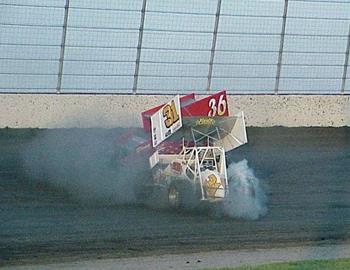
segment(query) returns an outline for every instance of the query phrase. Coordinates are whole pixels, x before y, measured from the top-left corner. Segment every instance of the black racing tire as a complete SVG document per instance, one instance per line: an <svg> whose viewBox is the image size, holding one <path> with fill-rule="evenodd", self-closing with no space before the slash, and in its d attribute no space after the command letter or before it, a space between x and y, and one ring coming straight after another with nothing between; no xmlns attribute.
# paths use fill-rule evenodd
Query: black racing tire
<svg viewBox="0 0 350 270"><path fill-rule="evenodd" d="M193 185L188 181L186 180L174 180L170 185L168 191L168 204L170 208L178 210L183 209L183 210L187 210L195 208L199 203L199 198L197 198Z"/></svg>
<svg viewBox="0 0 350 270"><path fill-rule="evenodd" d="M137 203L142 204L146 203L148 200L152 195L154 191L154 187L153 180L151 174L147 174L143 172L136 175L134 177L134 181L137 180L134 184L134 192L136 200Z"/></svg>
<svg viewBox="0 0 350 270"><path fill-rule="evenodd" d="M209 215L214 218L221 218L225 217L226 213L225 212L225 208L224 201L220 201L218 202L210 203L209 206Z"/></svg>
<svg viewBox="0 0 350 270"><path fill-rule="evenodd" d="M154 187L150 185L145 185L140 187L135 191L135 195L136 201L138 204L143 204L147 202L152 195L154 191Z"/></svg>
<svg viewBox="0 0 350 270"><path fill-rule="evenodd" d="M181 204L181 192L179 186L179 184L175 183L171 183L171 184L168 190L168 203L170 207L171 208L175 209L179 209Z"/></svg>

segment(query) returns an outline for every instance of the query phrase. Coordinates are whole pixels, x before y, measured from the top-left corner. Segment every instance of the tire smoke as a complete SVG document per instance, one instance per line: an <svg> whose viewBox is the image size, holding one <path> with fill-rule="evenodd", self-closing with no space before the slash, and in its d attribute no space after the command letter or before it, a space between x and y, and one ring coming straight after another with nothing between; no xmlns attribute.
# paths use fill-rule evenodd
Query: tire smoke
<svg viewBox="0 0 350 270"><path fill-rule="evenodd" d="M252 169L248 165L247 159L245 159L237 163L231 163L227 169L229 184L229 196L225 204L225 212L231 217L251 220L255 220L267 214L267 196L260 180L255 175Z"/></svg>
<svg viewBox="0 0 350 270"><path fill-rule="evenodd" d="M134 189L136 184L138 171L134 163L128 166L121 166L117 156L115 157L114 147L117 133L113 130L83 129L68 129L66 130L46 130L40 131L39 135L28 145L22 155L25 173L28 181L35 181L55 187L68 193L74 201L76 200L84 204L123 204L136 203Z"/></svg>
<svg viewBox="0 0 350 270"><path fill-rule="evenodd" d="M142 181L146 181L149 176L148 163L132 162L126 163L121 161L122 155L116 153L116 139L120 133L114 130L92 129L68 129L66 130L43 130L27 146L22 154L24 170L28 181L34 181L50 185L66 192L74 199L84 204L94 204L98 203L110 205L119 204L132 204L137 203L137 197ZM229 181L229 196L224 205L224 212L231 217L254 220L267 214L267 197L261 181L255 176L253 170L249 168L247 160L243 160L237 163L230 164L227 170ZM146 160L144 157L139 160Z"/></svg>

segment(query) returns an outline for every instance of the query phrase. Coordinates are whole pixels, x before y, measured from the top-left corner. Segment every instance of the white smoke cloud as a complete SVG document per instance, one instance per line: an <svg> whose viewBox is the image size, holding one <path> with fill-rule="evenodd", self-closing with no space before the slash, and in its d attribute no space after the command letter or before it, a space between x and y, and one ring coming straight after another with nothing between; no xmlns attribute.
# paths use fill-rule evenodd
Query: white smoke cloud
<svg viewBox="0 0 350 270"><path fill-rule="evenodd" d="M255 220L267 214L267 196L260 180L255 175L252 169L248 166L248 162L245 159L237 163L231 163L228 168L229 188L229 195L225 204L225 211L230 217Z"/></svg>
<svg viewBox="0 0 350 270"><path fill-rule="evenodd" d="M123 164L119 158L115 156L115 150L117 134L114 130L80 129L68 129L66 130L43 130L26 148L23 154L24 168L27 174L28 181L36 181L50 185L64 190L70 194L72 198L86 204L99 202L105 204L115 204L136 203L135 189L138 185L137 183L140 171L136 164Z"/></svg>
<svg viewBox="0 0 350 270"><path fill-rule="evenodd" d="M112 130L94 129L68 129L66 130L50 130L42 131L26 149L23 154L24 168L27 173L28 181L39 181L67 191L73 198L84 203L125 204L136 203L136 193L142 186L142 181L147 181L150 174L147 161L145 166L136 162L122 163L120 157L115 156L115 146L118 133ZM224 212L231 217L255 220L267 214L267 197L261 181L255 176L253 170L249 167L246 159L237 163L230 164L227 170L229 179L229 195L225 203ZM163 199L159 197L153 199L159 204L160 200L166 201L165 195Z"/></svg>

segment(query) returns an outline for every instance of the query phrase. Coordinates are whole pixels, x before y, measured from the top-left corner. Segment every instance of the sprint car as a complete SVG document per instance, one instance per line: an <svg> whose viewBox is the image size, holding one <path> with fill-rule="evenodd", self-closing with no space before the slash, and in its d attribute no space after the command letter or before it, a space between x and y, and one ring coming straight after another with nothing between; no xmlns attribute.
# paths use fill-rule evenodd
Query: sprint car
<svg viewBox="0 0 350 270"><path fill-rule="evenodd" d="M229 117L229 112L226 92L222 91L196 101L194 93L182 97L176 96L167 103L143 112L142 111L143 135L133 132L124 134L117 140L124 150L119 157L127 164L144 164L135 166L143 167L142 181L138 182L135 191L136 197L141 200L147 199L152 195L153 200L160 198L160 194L164 194L167 205L176 209L192 207L203 201L211 203L222 201L228 196L229 190L226 163L226 153L246 143L247 137L243 112Z"/></svg>

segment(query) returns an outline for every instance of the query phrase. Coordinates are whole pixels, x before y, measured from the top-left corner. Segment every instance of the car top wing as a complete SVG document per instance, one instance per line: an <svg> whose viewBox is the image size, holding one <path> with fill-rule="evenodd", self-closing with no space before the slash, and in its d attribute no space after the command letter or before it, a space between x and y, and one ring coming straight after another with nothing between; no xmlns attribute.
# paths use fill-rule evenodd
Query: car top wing
<svg viewBox="0 0 350 270"><path fill-rule="evenodd" d="M220 91L220 92L201 99L184 106L181 106L181 111L183 116L207 116L211 117L222 116L228 116L229 112L227 98L226 91Z"/></svg>
<svg viewBox="0 0 350 270"><path fill-rule="evenodd" d="M200 142L208 139L212 141L213 145L218 146L223 146L226 152L232 150L248 142L245 123L243 111L233 116L221 117L183 117L183 125L181 129L173 136L171 140L178 140L182 139L188 142L200 145Z"/></svg>
<svg viewBox="0 0 350 270"><path fill-rule="evenodd" d="M180 99L179 94L170 101L164 105L156 112L151 116L152 145L154 147L158 146L162 142L182 127L182 118L180 106Z"/></svg>
<svg viewBox="0 0 350 270"><path fill-rule="evenodd" d="M226 92L224 90L204 98L195 101L195 96L193 93L180 97L180 102L181 112L180 110L182 116L208 116L212 117L221 116L228 116L229 112ZM145 132L151 132L151 125L150 120L151 116L161 109L165 104L162 104L141 113L142 118L143 128Z"/></svg>
<svg viewBox="0 0 350 270"><path fill-rule="evenodd" d="M151 116L162 108L165 104L164 104L157 106L147 110L141 113L143 128L145 132L151 132L151 124L150 120ZM180 97L180 105L182 106L186 106L191 103L195 101L195 97L194 93L193 93Z"/></svg>

